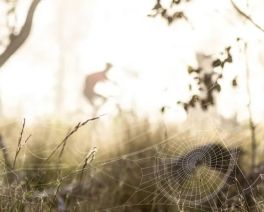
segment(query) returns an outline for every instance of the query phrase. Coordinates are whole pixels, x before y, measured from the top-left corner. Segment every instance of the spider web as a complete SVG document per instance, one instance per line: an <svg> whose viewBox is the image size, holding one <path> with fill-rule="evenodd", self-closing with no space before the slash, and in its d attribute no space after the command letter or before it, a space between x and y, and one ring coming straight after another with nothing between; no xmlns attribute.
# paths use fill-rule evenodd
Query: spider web
<svg viewBox="0 0 264 212"><path fill-rule="evenodd" d="M183 209L198 209L202 211L214 210L228 210L234 206L234 203L238 202L237 207L242 209L244 196L241 194L241 190L235 182L236 176L235 167L239 165L237 164L238 154L238 149L227 144L221 136L220 131L216 129L212 130L193 130L192 126L189 130L174 135L146 148L105 161L97 161L93 166L95 169L100 168L100 173L112 179L119 184L124 184L132 190L129 196L125 199L121 205L112 205L108 207L101 205L97 210L113 210L128 207L150 205L154 206L163 205L170 205L177 206L179 211ZM256 188L258 206L264 208L264 178L261 174L254 183L249 185L248 190ZM62 177L65 179L72 179L83 171L78 169L69 175ZM40 201L51 193L49 190L35 195ZM133 175L133 179L138 181L128 182L124 179L124 175ZM57 165L48 167L41 167L42 170L49 169L58 169ZM119 172L114 176L111 169L116 166ZM124 144L133 144L133 137ZM73 188L69 186L67 192L73 192ZM144 132L136 137L142 136L149 132ZM91 201L84 197L83 201ZM15 172L26 171L24 170L15 170ZM128 170L124 167L133 167ZM67 166L61 166L60 168L67 168ZM26 146L26 151L31 151ZM31 152L31 154L37 155L37 153ZM49 182L51 185L57 182ZM20 188L22 193L24 192L23 188ZM18 198L12 196L6 198ZM32 204L29 200L28 204ZM8 188L12 187L11 184Z"/></svg>
<svg viewBox="0 0 264 212"><path fill-rule="evenodd" d="M198 209L203 211L224 209L227 210L234 207L234 202L238 202L237 207L244 207L246 203L242 203L245 197L241 194L241 190L236 183L236 166L240 170L237 163L238 157L238 148L227 146L224 140L219 136L219 131L197 131L188 135L184 134L177 134L163 141L159 144L152 146L140 151L125 155L119 158L101 163L105 166L116 163L116 166L120 166L120 162L124 163L124 161L131 163L138 167L137 172L139 180L137 185L127 185L135 190L123 204L115 207L109 207L108 209L119 207L129 207L137 205L177 205L180 212L181 208ZM244 189L252 190L253 185L249 185L249 188ZM110 177L112 177L110 173L104 173Z"/></svg>

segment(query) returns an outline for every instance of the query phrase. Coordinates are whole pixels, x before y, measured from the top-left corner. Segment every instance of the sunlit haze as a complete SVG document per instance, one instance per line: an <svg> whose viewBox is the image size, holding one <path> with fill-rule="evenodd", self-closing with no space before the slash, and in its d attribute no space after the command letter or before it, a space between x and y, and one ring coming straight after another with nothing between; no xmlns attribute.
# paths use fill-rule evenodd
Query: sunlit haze
<svg viewBox="0 0 264 212"><path fill-rule="evenodd" d="M262 96L264 89L264 35L251 24L241 18L233 8L229 0L203 0L190 2L186 10L189 21L180 20L169 26L166 21L158 17L152 18L148 17L154 4L154 0L82 0L78 1L70 0L59 0L55 2L51 0L43 0L37 9L34 20L32 33L27 41L11 59L1 68L0 77L0 88L2 109L1 113L9 117L18 118L25 117L30 120L58 116L71 116L75 114L85 116L93 116L93 109L83 95L83 84L86 75L103 69L108 61L114 65L107 75L112 80L98 84L96 91L109 99L98 113L114 114L118 105L125 109L137 109L138 113L153 116L160 113L161 106L168 107L166 116L169 120L182 121L186 119L185 110L176 102L187 100L190 96L188 85L191 79L187 71L188 65L197 66L196 53L212 54L216 55L222 51L224 46L233 45L232 52L234 56L234 62L226 66L224 70L225 79L221 82L223 90L220 95L217 110L227 118L237 115L239 120L245 120L247 116L247 106L248 100L246 89L244 55L236 41L237 36L248 42L249 50L249 63L251 74L252 109L255 121L261 121L264 117L264 106ZM250 12L254 11L254 19L264 26L263 13L259 8L263 8L264 3L258 0L255 5L251 5ZM230 82L237 74L239 85L236 89L230 89ZM22 18L29 5L23 5L19 14Z"/></svg>

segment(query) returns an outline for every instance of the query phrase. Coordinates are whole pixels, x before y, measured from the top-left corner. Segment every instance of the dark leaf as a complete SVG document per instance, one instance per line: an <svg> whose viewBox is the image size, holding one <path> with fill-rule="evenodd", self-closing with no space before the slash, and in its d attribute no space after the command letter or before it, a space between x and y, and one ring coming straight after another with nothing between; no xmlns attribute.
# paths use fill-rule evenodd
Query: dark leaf
<svg viewBox="0 0 264 212"><path fill-rule="evenodd" d="M188 73L191 74L194 70L191 66L188 66Z"/></svg>
<svg viewBox="0 0 264 212"><path fill-rule="evenodd" d="M194 71L198 74L202 71L202 70L203 69L199 68Z"/></svg>
<svg viewBox="0 0 264 212"><path fill-rule="evenodd" d="M158 10L162 8L160 4L158 3L151 9L154 10Z"/></svg>
<svg viewBox="0 0 264 212"><path fill-rule="evenodd" d="M232 85L233 87L237 87L237 79L235 77L232 81Z"/></svg>
<svg viewBox="0 0 264 212"><path fill-rule="evenodd" d="M167 11L166 9L163 9L161 13L162 16L165 17L166 17L167 13L166 15Z"/></svg>
<svg viewBox="0 0 264 212"><path fill-rule="evenodd" d="M226 49L226 50L229 54L230 49L231 51L231 46L228 46Z"/></svg>
<svg viewBox="0 0 264 212"><path fill-rule="evenodd" d="M160 5L160 0L157 0L156 4L155 5L152 10L158 10L162 8L161 3Z"/></svg>
<svg viewBox="0 0 264 212"><path fill-rule="evenodd" d="M169 16L168 15L167 20L169 25L173 23L174 20L173 17Z"/></svg>
<svg viewBox="0 0 264 212"><path fill-rule="evenodd" d="M180 0L173 0L172 4L173 3L174 4L178 4L182 1Z"/></svg>
<svg viewBox="0 0 264 212"><path fill-rule="evenodd" d="M183 106L185 111L187 112L188 111L188 107L189 107L187 103L184 103Z"/></svg>
<svg viewBox="0 0 264 212"><path fill-rule="evenodd" d="M201 106L202 110L206 111L208 108L207 104L205 103L201 103Z"/></svg>
<svg viewBox="0 0 264 212"><path fill-rule="evenodd" d="M196 100L194 101L198 101L199 100L199 96L197 95L195 95L192 97Z"/></svg>
<svg viewBox="0 0 264 212"><path fill-rule="evenodd" d="M222 63L220 59L217 59L213 61L212 65L213 67L217 67L221 65Z"/></svg>
<svg viewBox="0 0 264 212"><path fill-rule="evenodd" d="M226 60L225 61L230 63L234 62L233 61L231 54L228 54L228 56Z"/></svg>
<svg viewBox="0 0 264 212"><path fill-rule="evenodd" d="M217 83L215 87L215 88L219 93L221 90L221 86Z"/></svg>
<svg viewBox="0 0 264 212"><path fill-rule="evenodd" d="M185 16L183 12L175 12L173 15L174 18L183 18Z"/></svg>

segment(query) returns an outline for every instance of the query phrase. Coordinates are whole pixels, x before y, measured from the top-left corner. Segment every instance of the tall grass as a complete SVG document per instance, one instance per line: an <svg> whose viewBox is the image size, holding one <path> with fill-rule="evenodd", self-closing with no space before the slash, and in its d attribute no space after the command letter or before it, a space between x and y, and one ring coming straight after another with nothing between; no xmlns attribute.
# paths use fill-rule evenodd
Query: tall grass
<svg viewBox="0 0 264 212"><path fill-rule="evenodd" d="M182 207L168 203L160 204L157 198L146 204L136 204L146 197L145 192L140 192L133 196L136 188L142 179L142 174L141 163L149 163L148 158L152 158L155 154L155 147L172 135L181 142L177 135L192 134L192 129L172 124L165 126L162 120L155 123L146 118L140 117L132 113L123 113L105 122L104 117L94 120L81 122L76 125L56 121L44 122L30 126L18 122L7 126L1 125L2 140L0 141L2 152L0 202L0 211L7 211L158 211L181 211ZM246 148L248 136L241 127L241 134L226 133L225 138L235 142L239 140ZM243 163L244 169L248 168L250 164L244 163L250 156L250 152L245 151ZM198 211L201 209L194 209L185 207L183 211ZM237 204L243 207L243 201L233 200ZM258 134L260 141L263 134L260 130ZM160 192L153 186L153 193ZM32 135L28 141L28 135ZM259 157L259 162L263 159Z"/></svg>

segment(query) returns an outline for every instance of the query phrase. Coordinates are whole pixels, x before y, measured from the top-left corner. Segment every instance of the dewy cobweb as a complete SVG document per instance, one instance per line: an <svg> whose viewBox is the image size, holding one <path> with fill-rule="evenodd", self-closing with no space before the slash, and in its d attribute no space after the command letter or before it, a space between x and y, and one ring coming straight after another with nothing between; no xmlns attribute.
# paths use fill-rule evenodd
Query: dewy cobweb
<svg viewBox="0 0 264 212"><path fill-rule="evenodd" d="M109 199L111 194L107 193L103 194L103 190L119 189L123 198L119 203L109 200L109 205L104 202L100 204L90 202L99 210L105 210L112 211L112 209L128 207L150 205L154 207L173 205L179 208L179 212L182 208L197 209L201 211L230 211L230 205L237 201L245 203L236 206L243 208L247 202L245 199L251 195L254 201L254 195L250 193L253 189L261 194L264 192L264 178L261 174L255 182L251 182L241 181L240 177L243 177L243 173L239 168L239 149L229 140L228 144L221 136L221 133L217 129L205 131L193 130L175 134L171 137L167 137L159 142L152 145L115 158L104 161L97 160L89 169L91 175L86 179L83 176L83 169L77 170L75 174L80 174L82 179L87 180L81 187L85 191L87 190L89 195L84 195L83 201L90 201L88 198L91 192L91 196L96 199L96 195L91 191L96 190L99 196L104 195ZM75 187L74 180L73 183L61 188L58 192L59 194L75 195L73 188L81 188ZM48 190L47 191L38 193L37 196L46 197L58 191ZM264 209L263 195L258 196L258 205L263 205ZM66 175L68 182L73 177ZM244 185L237 183L237 180L245 184ZM128 144L132 146L131 139ZM143 136L145 132L138 135Z"/></svg>
<svg viewBox="0 0 264 212"><path fill-rule="evenodd" d="M237 199L239 200L245 198L237 187L236 180L243 175L236 176L238 172L238 149L233 146L227 145L224 140L219 137L219 133L214 133L211 131L198 131L191 134L176 135L156 145L134 153L122 156L119 160L132 162L136 164L139 168L140 179L138 185L133 186L134 190L132 194L123 206L144 205L176 205L180 207L200 209L205 211L227 207L229 207L227 201ZM118 163L116 160L109 163Z"/></svg>
<svg viewBox="0 0 264 212"><path fill-rule="evenodd" d="M178 204L184 204L190 206L201 205L201 204L210 200L224 187L230 175L234 168L236 161L235 159L237 154L236 149L227 149L224 144L218 143L204 143L205 140L198 137L193 137L189 138L185 138L178 142L171 142L161 145L157 153L155 171L154 169L156 182L160 192L170 200Z"/></svg>
<svg viewBox="0 0 264 212"><path fill-rule="evenodd" d="M137 159L133 162L137 162L141 168L142 176L140 184L133 196L136 197L138 192L142 192L146 194L145 199L141 199L137 204L152 204L155 199L155 204L177 204L194 207L210 200L214 198L225 185L236 163L237 153L236 148L228 149L224 143L214 143L216 138L208 135L208 133L203 132L199 132L199 134L188 136L173 137L173 138L161 143L154 148L153 155L149 158ZM132 197L127 201L131 203Z"/></svg>

